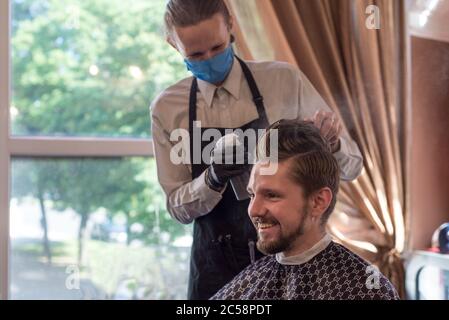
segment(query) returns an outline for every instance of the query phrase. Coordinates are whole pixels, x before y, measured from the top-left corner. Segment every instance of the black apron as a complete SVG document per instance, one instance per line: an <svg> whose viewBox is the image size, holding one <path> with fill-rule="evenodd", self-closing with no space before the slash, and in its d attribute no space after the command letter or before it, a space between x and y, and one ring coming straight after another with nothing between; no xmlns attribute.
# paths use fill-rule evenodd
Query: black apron
<svg viewBox="0 0 449 320"><path fill-rule="evenodd" d="M250 200L237 201L232 187L228 184L221 200L211 212L194 220L193 241L191 252L188 299L208 299L232 279L249 264L263 256L256 248L257 236L255 228L248 216L248 208ZM258 112L259 118L239 128L244 131L248 129L265 129L269 125L264 107L263 100L251 72L245 63L237 57L251 91ZM192 179L198 178L208 167L201 158L201 164L193 164L193 123L196 119L197 92L198 88L197 78L193 79L190 93L189 114L190 152L192 168ZM237 128L213 128L220 131L222 137L227 129L239 129ZM201 141L201 153L205 146L212 141ZM201 137L205 129L206 130L211 128L201 128Z"/></svg>

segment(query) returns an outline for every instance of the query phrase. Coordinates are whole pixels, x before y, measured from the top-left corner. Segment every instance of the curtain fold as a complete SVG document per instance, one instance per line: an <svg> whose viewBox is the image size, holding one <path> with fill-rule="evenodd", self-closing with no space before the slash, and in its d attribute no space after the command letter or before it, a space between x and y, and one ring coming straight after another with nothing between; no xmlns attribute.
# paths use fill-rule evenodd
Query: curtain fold
<svg viewBox="0 0 449 320"><path fill-rule="evenodd" d="M338 240L376 265L394 283L402 297L404 297L404 269L401 255L406 248L408 225L408 186L407 175L408 165L410 122L405 5L404 0L244 0L228 0L241 28L242 39L251 53L251 59L274 59L288 62L301 68L333 110L338 114L348 132L358 144L364 157L364 168L362 174L356 181L342 184L336 209L329 222L329 229ZM374 12L367 10L371 4L379 10L380 30L368 28L367 23ZM262 23L251 24L259 18Z"/></svg>

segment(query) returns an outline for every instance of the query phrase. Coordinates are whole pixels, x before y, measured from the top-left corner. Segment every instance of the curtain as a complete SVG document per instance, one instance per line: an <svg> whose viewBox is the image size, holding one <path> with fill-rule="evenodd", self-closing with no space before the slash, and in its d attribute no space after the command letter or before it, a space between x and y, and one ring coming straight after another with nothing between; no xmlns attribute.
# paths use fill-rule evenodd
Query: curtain
<svg viewBox="0 0 449 320"><path fill-rule="evenodd" d="M283 60L297 66L304 72L344 124L345 128L358 144L364 157L364 169L357 181L342 183L336 208L329 221L328 229L337 240L378 266L397 288L400 295L404 298L404 268L402 258L408 239L408 183L407 178L409 153L410 117L408 62L408 44L406 35L405 0L228 0L229 4L238 22L242 39L252 56L244 58ZM376 20L380 22L380 29L374 29Z"/></svg>

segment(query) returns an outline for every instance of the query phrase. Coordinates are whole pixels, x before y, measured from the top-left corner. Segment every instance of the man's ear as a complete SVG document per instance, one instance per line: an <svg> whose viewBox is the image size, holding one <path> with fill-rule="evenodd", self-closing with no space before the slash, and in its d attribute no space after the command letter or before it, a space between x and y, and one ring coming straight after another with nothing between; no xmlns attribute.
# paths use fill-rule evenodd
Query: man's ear
<svg viewBox="0 0 449 320"><path fill-rule="evenodd" d="M231 42L232 44L235 40L235 35L234 37L235 32L234 27L234 17L231 15L229 18L228 31L230 32L231 36Z"/></svg>
<svg viewBox="0 0 449 320"><path fill-rule="evenodd" d="M325 187L314 193L311 197L311 211L312 217L319 218L323 215L323 214L329 207L333 198L333 195L331 189L327 187Z"/></svg>
<svg viewBox="0 0 449 320"><path fill-rule="evenodd" d="M231 15L230 14L228 27L230 32L233 33L234 33L234 17Z"/></svg>

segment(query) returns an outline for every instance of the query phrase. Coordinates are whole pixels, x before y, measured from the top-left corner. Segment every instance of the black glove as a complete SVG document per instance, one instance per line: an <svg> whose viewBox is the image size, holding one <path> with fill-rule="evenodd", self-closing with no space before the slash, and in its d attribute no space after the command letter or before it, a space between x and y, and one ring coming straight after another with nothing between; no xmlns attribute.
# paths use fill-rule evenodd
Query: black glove
<svg viewBox="0 0 449 320"><path fill-rule="evenodd" d="M211 159L211 163L206 173L206 182L210 188L216 191L220 191L232 177L238 176L249 170L250 166L248 163L248 156L246 151L242 150L244 148L233 148L233 152L225 155L228 159L232 159L232 164L226 164L226 160L224 153L221 152L214 149ZM238 156L240 156L239 160L240 159L244 159L244 163L236 164Z"/></svg>

